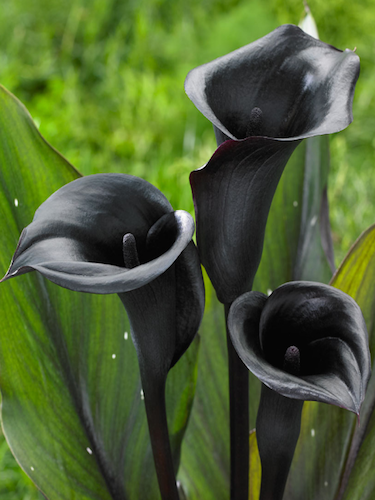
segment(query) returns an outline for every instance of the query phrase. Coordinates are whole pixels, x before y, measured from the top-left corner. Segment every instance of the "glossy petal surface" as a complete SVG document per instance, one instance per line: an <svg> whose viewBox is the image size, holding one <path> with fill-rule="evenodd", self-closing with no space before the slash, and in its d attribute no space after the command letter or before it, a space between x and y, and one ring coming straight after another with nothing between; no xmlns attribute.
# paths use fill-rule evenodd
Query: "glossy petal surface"
<svg viewBox="0 0 375 500"><path fill-rule="evenodd" d="M159 237L164 243L168 241L171 245L164 252L156 256L153 248L146 250L146 237L151 228L164 215L173 211L169 203L160 191L144 180L123 174L98 174L76 180L60 189L41 205L36 212L33 222L23 231L11 265L5 279L36 270L56 284L72 290L103 294L124 292L138 288L150 282L170 267L190 241L194 231L194 224L190 215L182 211L174 212L172 227L168 227ZM135 238L140 264L132 269L125 267L123 251L123 236L130 232Z"/></svg>
<svg viewBox="0 0 375 500"><path fill-rule="evenodd" d="M188 74L185 84L186 93L196 106L226 138L241 139L251 136L265 136L288 140L288 138L300 139L340 131L352 121L352 103L355 85L359 72L359 57L350 50L341 51L304 33L301 29L293 25L284 25L262 38L229 54L194 69Z"/></svg>
<svg viewBox="0 0 375 500"><path fill-rule="evenodd" d="M197 222L197 241L201 260L214 286L220 301L224 303L230 303L243 293L250 290L262 255L264 235L268 214L275 190L286 163L299 142L281 142L266 138L250 138L243 141L228 141L220 146L205 167L192 172L190 176Z"/></svg>
<svg viewBox="0 0 375 500"><path fill-rule="evenodd" d="M370 375L370 358L366 326L360 309L353 299L345 294L327 285L307 282L292 282L281 286L273 292L269 298L256 292L250 292L237 299L231 308L229 324L232 340L239 355L248 368L267 386L284 396L296 399L321 401L346 408L358 414ZM297 376L283 370L283 362L286 350L291 346L297 346L300 351L300 371Z"/></svg>
<svg viewBox="0 0 375 500"><path fill-rule="evenodd" d="M191 242L174 265L158 277L146 285L129 292L119 294L128 314L131 324L132 335L137 352L141 370L152 378L157 374L166 374L173 365L177 362L193 340L198 330L204 312L204 288L200 265L196 248L193 242Z"/></svg>

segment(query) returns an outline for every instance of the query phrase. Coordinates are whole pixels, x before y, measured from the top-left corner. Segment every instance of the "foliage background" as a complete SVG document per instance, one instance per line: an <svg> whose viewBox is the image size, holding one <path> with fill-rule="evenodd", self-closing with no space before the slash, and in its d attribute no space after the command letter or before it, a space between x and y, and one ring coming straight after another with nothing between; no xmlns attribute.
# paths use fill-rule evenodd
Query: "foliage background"
<svg viewBox="0 0 375 500"><path fill-rule="evenodd" d="M18 97L28 108L38 125L42 134L84 174L103 172L125 172L144 177L162 190L176 209L183 208L193 213L188 174L208 160L216 147L211 127L184 95L183 84L187 72L192 68L259 38L283 23L298 23L303 13L303 4L298 0L192 0L188 2L180 0L77 0L2 0L0 14L0 82ZM361 75L357 86L354 104L354 122L347 130L331 137L331 168L329 194L337 265L361 232L375 221L374 210L375 176L373 172L375 156L375 101L374 96L375 66L375 39L372 32L375 21L375 0L362 0L360 8L343 0L311 0L310 6L318 26L321 39L341 49L356 47L361 60ZM27 476L19 469L4 440L0 436L0 499L5 500L28 500L40 498Z"/></svg>

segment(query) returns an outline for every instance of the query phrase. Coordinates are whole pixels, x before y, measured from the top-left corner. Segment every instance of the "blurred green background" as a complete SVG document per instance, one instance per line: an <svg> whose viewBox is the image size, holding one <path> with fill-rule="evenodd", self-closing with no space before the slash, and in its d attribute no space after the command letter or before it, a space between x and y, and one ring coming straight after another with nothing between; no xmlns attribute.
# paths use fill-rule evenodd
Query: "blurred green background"
<svg viewBox="0 0 375 500"><path fill-rule="evenodd" d="M27 106L43 135L84 174L103 172L124 172L144 177L162 190L176 209L193 210L188 178L190 171L206 163L216 147L210 123L203 118L184 94L183 85L186 74L191 68L231 51L264 35L283 23L298 24L305 10L300 0L105 0L2 0L0 10L0 82L12 92ZM361 71L354 102L354 123L346 130L331 137L331 167L329 191L332 224L337 266L361 231L374 223L375 163L375 64L375 0L362 0L360 4L351 4L344 0L311 0L309 4L318 26L321 39L341 49L355 48L361 59ZM27 477L17 466L0 432L0 500L29 500L41 498ZM0 168L12 168L2 164Z"/></svg>

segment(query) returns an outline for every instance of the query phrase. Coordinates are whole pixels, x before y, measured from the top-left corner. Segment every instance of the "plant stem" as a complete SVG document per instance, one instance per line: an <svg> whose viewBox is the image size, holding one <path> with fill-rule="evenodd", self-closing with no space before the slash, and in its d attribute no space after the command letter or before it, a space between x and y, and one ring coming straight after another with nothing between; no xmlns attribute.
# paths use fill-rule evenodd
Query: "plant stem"
<svg viewBox="0 0 375 500"><path fill-rule="evenodd" d="M262 384L261 397L258 412L256 426L256 432L258 445L262 468L261 489L259 500L282 500L286 483L298 438L300 433L301 418L301 414L304 401L288 398L281 395Z"/></svg>
<svg viewBox="0 0 375 500"><path fill-rule="evenodd" d="M142 376L142 383L149 431L154 460L161 496L162 500L179 500L179 496L176 481L169 436L165 400L165 378Z"/></svg>
<svg viewBox="0 0 375 500"><path fill-rule="evenodd" d="M238 356L232 344L227 326L227 339L229 382L230 418L230 462L231 492L230 496L231 500L248 500L249 494L249 374L247 368ZM226 326L230 304L225 304Z"/></svg>

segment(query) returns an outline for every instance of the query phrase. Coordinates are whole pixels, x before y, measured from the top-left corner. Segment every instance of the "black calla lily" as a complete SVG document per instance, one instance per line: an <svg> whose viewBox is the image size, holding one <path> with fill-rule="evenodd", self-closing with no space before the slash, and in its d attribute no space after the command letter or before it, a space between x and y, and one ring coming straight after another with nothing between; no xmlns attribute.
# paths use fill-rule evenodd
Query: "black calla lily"
<svg viewBox="0 0 375 500"><path fill-rule="evenodd" d="M36 270L51 281L70 290L102 294L118 293L129 315L132 335L138 357L151 439L162 498L178 500L170 449L165 407L165 384L168 372L190 345L198 329L204 311L204 287L197 250L192 240L194 225L192 217L184 211L174 211L164 195L156 188L144 180L124 174L99 174L78 179L61 188L39 207L31 224L23 231L9 270L2 281Z"/></svg>
<svg viewBox="0 0 375 500"><path fill-rule="evenodd" d="M237 299L232 305L229 313L228 326L234 347L247 368L259 378L263 384L257 420L257 437L262 466L262 488L261 499L282 499L285 484L299 434L301 412L304 399L332 404L349 410L359 415L371 369L367 330L360 308L352 298L339 290L327 285L309 282L290 282L278 288L268 297L258 292L248 292Z"/></svg>
<svg viewBox="0 0 375 500"><path fill-rule="evenodd" d="M219 147L209 162L202 168L192 172L190 177L196 212L198 245L200 256L221 302L230 303L241 294L250 290L261 256L264 237L264 228L272 199L280 177L289 158L302 139L337 132L349 125L352 120L352 104L355 84L359 74L359 57L348 49L343 52L310 36L294 25L284 25L262 38L229 54L194 69L188 75L185 82L186 93L200 111L213 123L218 143L231 139Z"/></svg>
<svg viewBox="0 0 375 500"><path fill-rule="evenodd" d="M264 37L231 53L191 70L186 79L185 86L186 93L203 115L210 120L225 140L230 139L239 140L251 136L263 136L289 140L295 140L313 136L338 132L352 121L352 113L351 109L355 84L359 74L359 57L347 48L344 52L307 34L295 25L283 25Z"/></svg>

